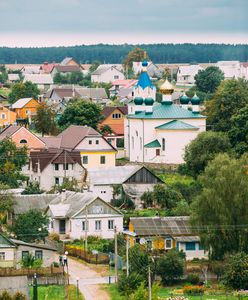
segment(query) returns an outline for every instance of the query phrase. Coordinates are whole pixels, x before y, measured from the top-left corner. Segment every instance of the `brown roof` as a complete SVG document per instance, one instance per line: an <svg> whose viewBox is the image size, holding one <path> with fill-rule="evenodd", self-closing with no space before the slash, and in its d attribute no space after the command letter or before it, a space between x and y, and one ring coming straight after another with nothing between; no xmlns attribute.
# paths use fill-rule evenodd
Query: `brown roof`
<svg viewBox="0 0 248 300"><path fill-rule="evenodd" d="M71 65L66 66L68 65L62 66L61 65L53 67L56 68L58 72L66 73L67 72L81 72L82 70L82 68L76 65L73 65L69 66Z"/></svg>
<svg viewBox="0 0 248 300"><path fill-rule="evenodd" d="M73 89L71 88L54 88L52 93L56 93L61 99L69 97L73 97ZM80 97L80 94L75 90L77 89L74 89L75 95L76 96ZM52 96L51 94L50 98Z"/></svg>
<svg viewBox="0 0 248 300"><path fill-rule="evenodd" d="M16 126L10 125L4 129L0 132L0 141L6 138L10 137L16 132L20 129L20 126Z"/></svg>
<svg viewBox="0 0 248 300"><path fill-rule="evenodd" d="M103 112L101 112L104 117L106 118L116 109L118 109L122 114L127 115L128 113L128 107L126 106L105 106L102 111Z"/></svg>
<svg viewBox="0 0 248 300"><path fill-rule="evenodd" d="M40 170L42 171L50 164L62 164L66 163L73 164L79 163L78 164L82 165L81 160L80 152L70 152L66 150L58 149L47 149L49 150L36 151L30 152L30 159L32 163L32 170L35 172L39 171L38 170L38 161L40 164Z"/></svg>
<svg viewBox="0 0 248 300"><path fill-rule="evenodd" d="M55 148L59 149L61 144L61 137L47 136L49 137L43 137L39 138L46 144L46 146L48 149Z"/></svg>

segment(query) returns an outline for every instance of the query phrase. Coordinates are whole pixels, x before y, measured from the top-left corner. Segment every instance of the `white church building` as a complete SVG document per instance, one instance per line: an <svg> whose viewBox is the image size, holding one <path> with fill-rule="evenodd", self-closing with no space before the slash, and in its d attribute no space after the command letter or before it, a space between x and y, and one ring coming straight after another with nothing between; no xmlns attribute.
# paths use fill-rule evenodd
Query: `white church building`
<svg viewBox="0 0 248 300"><path fill-rule="evenodd" d="M134 87L134 100L128 106L128 114L125 120L125 147L127 156L131 162L163 163L172 164L178 164L183 163L183 159L185 148L192 140L196 138L199 133L206 130L206 117L200 114L199 108L200 100L196 95L190 99L185 95L180 98L180 105L173 104L172 99L172 95L174 88L167 79L161 87L160 92L164 95L161 103L156 102L156 88L151 81L147 73L147 67L148 63L145 60L142 64L142 71L138 82Z"/></svg>

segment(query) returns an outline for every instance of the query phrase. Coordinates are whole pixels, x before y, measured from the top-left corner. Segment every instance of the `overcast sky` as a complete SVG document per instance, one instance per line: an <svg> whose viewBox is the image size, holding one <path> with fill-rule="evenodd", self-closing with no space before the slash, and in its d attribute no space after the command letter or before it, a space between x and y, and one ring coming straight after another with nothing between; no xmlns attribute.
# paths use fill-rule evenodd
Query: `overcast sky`
<svg viewBox="0 0 248 300"><path fill-rule="evenodd" d="M62 45L75 45L97 43L126 43L181 42L205 42L248 43L248 0L0 0L0 46L39 46Z"/></svg>

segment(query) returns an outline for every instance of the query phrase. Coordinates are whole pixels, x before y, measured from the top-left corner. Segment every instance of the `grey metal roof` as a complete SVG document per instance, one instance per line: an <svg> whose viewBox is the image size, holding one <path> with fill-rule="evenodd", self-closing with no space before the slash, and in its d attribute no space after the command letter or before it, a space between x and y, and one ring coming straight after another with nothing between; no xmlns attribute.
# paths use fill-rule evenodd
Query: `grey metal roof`
<svg viewBox="0 0 248 300"><path fill-rule="evenodd" d="M198 236L182 236L178 237L174 237L175 241L182 242L198 242L200 241L200 237Z"/></svg>
<svg viewBox="0 0 248 300"><path fill-rule="evenodd" d="M45 244L31 243L27 243L23 241L14 239L10 239L12 242L18 246L19 245L27 246L40 249L44 249L53 251L57 251L57 249L49 245Z"/></svg>

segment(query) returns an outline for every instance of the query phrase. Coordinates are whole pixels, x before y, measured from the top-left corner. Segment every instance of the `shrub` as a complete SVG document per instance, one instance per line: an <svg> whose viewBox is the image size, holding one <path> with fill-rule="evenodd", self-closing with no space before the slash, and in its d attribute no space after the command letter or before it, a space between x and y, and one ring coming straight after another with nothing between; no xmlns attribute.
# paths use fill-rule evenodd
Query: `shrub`
<svg viewBox="0 0 248 300"><path fill-rule="evenodd" d="M35 259L33 265L34 268L40 268L41 267L43 263L42 259Z"/></svg>
<svg viewBox="0 0 248 300"><path fill-rule="evenodd" d="M194 285L199 284L200 280L199 275L194 273L190 274L189 274L186 280L188 280L186 281Z"/></svg>
<svg viewBox="0 0 248 300"><path fill-rule="evenodd" d="M59 263L58 262L54 262L51 264L55 267L59 267Z"/></svg>
<svg viewBox="0 0 248 300"><path fill-rule="evenodd" d="M54 241L58 241L56 242L60 241L60 237L59 234L54 232L55 233L50 233L49 236L50 239Z"/></svg>
<svg viewBox="0 0 248 300"><path fill-rule="evenodd" d="M204 287L202 286L184 286L183 290L184 294L189 295L203 295L204 293Z"/></svg>
<svg viewBox="0 0 248 300"><path fill-rule="evenodd" d="M6 290L4 290L0 296L0 300L12 300L12 298L8 291Z"/></svg>
<svg viewBox="0 0 248 300"><path fill-rule="evenodd" d="M25 295L21 292L16 292L13 297L13 300L26 300L27 299Z"/></svg>
<svg viewBox="0 0 248 300"><path fill-rule="evenodd" d="M131 295L138 287L141 283L143 279L143 278L140 274L133 272L128 277L124 274L121 276L120 277L118 281L118 288L119 292L127 296Z"/></svg>

